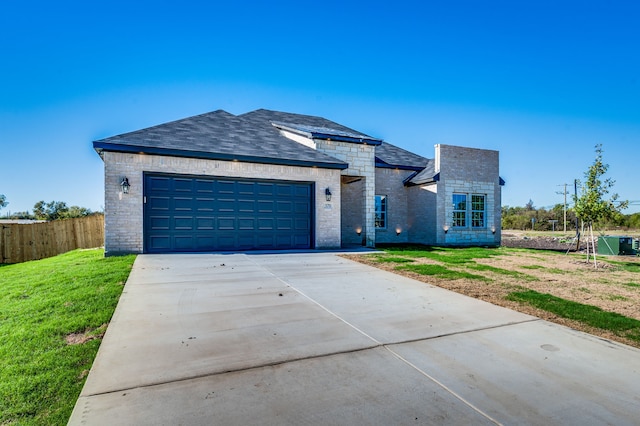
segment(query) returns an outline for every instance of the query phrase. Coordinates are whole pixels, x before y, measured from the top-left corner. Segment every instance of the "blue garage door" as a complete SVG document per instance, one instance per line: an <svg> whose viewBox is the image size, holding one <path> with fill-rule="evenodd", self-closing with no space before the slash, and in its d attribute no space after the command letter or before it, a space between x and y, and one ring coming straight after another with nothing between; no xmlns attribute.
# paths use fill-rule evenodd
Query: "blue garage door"
<svg viewBox="0 0 640 426"><path fill-rule="evenodd" d="M303 182L243 180L174 175L145 174L144 232L145 252L150 253L266 249L303 249L312 247L312 184Z"/></svg>

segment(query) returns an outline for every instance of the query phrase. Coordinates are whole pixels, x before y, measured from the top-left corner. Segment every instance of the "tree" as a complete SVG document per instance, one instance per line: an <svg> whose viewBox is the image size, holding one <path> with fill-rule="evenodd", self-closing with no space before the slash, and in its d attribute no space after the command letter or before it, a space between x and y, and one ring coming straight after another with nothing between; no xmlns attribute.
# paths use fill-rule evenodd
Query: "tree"
<svg viewBox="0 0 640 426"><path fill-rule="evenodd" d="M62 218L69 209L65 202L61 202L53 201L46 203L43 201L39 201L34 205L33 212L35 217L40 220L46 220L50 221Z"/></svg>
<svg viewBox="0 0 640 426"><path fill-rule="evenodd" d="M0 195L0 209L4 208L5 207L9 204L6 200L6 199L5 195L1 194Z"/></svg>
<svg viewBox="0 0 640 426"><path fill-rule="evenodd" d="M33 212L34 217L39 220L46 220L50 221L60 219L85 217L94 214L90 209L78 206L67 206L66 202L53 201L46 203L43 201L39 201L34 205Z"/></svg>
<svg viewBox="0 0 640 426"><path fill-rule="evenodd" d="M616 182L609 178L602 180L603 175L605 175L609 168L608 164L603 163L603 154L602 145L600 144L595 146L596 157L593 163L585 173L585 180L584 184L580 185L581 191L579 196L574 195L574 210L577 216L587 228L590 234L590 242L593 249L594 261L594 266L597 267L597 261L595 253L595 241L593 237L593 226L603 221L611 221L617 219L620 214L620 209L627 208L628 202L626 201L618 202L619 194L613 194L609 200L605 199L610 190ZM587 262L589 259L589 245L588 243L587 256Z"/></svg>
<svg viewBox="0 0 640 426"><path fill-rule="evenodd" d="M94 214L90 209L84 207L74 206L76 205L69 207L67 211L62 214L62 218L76 218L88 216Z"/></svg>

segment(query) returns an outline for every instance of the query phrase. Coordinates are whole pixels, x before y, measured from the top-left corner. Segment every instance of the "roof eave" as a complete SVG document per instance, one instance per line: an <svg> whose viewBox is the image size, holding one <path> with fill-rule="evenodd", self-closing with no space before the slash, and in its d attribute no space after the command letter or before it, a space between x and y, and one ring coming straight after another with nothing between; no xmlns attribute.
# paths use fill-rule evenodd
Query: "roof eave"
<svg viewBox="0 0 640 426"><path fill-rule="evenodd" d="M383 141L379 139L362 137L363 138L352 137L341 135L319 132L310 132L299 129L280 122L270 122L273 126L279 129L291 132L309 138L321 140L349 142L352 143L372 145L381 145Z"/></svg>
<svg viewBox="0 0 640 426"><path fill-rule="evenodd" d="M376 168L396 169L401 170L405 170L418 172L424 169L424 167L411 166L403 165L395 165L387 163L381 162L376 162L375 165Z"/></svg>
<svg viewBox="0 0 640 426"><path fill-rule="evenodd" d="M102 157L102 151L143 154L192 158L226 161L235 161L266 164L308 167L312 167L343 170L349 167L348 163L338 162L327 162L289 159L254 156L248 156L220 153L171 149L123 144L106 143L98 141L94 141L93 146L96 151Z"/></svg>
<svg viewBox="0 0 640 426"><path fill-rule="evenodd" d="M311 138L321 140L346 142L359 144L372 145L376 146L381 145L383 141L378 139L368 138L357 138L339 135L335 135L323 133L313 132L311 134Z"/></svg>

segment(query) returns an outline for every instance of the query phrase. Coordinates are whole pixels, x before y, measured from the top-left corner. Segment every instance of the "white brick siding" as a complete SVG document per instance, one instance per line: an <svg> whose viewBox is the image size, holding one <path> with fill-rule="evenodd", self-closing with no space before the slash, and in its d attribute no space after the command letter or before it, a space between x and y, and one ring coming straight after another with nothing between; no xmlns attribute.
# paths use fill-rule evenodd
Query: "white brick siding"
<svg viewBox="0 0 640 426"><path fill-rule="evenodd" d="M375 247L376 237L374 219L375 208L374 204L376 191L375 172L375 145L353 143L329 140L314 140L317 150L350 164L348 168L342 171L342 175L349 176L357 176L362 177L362 181L364 186L364 190L362 194L364 198L364 222L362 225L362 236L364 236L366 246ZM346 236L352 231L346 231L345 237L351 241L351 237ZM345 205L342 209L348 209L349 205ZM345 199L348 204L350 201Z"/></svg>
<svg viewBox="0 0 640 426"><path fill-rule="evenodd" d="M104 151L103 156L105 167L105 254L109 255L121 253L142 253L143 246L143 172L201 175L202 176L284 180L310 182L315 182L315 247L319 249L326 248L337 248L341 246L340 217L341 194L340 189L340 170L311 167L303 167L187 158L112 152ZM129 194L122 194L119 183L126 175L131 185ZM325 201L325 188L330 188L333 197L329 203Z"/></svg>
<svg viewBox="0 0 640 426"><path fill-rule="evenodd" d="M436 173L440 172L440 179L437 185L437 210L436 243L442 245L499 245L501 240L500 226L501 222L501 188L499 184L499 155L497 151L485 150L444 145L436 145ZM467 209L467 222L465 227L452 227L453 207L453 193L460 193L467 194L467 202L470 206L472 194L485 195L485 226L481 228L472 228L471 223L470 208Z"/></svg>

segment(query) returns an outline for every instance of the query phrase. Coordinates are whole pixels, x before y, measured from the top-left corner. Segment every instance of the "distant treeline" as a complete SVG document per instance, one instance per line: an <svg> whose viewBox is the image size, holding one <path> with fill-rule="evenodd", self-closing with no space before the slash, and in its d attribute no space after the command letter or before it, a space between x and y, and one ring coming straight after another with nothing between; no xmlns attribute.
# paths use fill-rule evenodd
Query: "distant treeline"
<svg viewBox="0 0 640 426"><path fill-rule="evenodd" d="M564 229L564 221L563 204L557 204L552 209L539 208L533 207L533 202L529 201L524 207L518 207L502 206L502 229L536 230L543 231L551 230L555 227L555 231ZM640 229L640 213L636 213L627 215L621 214L615 216L613 220L596 224L595 229L608 229L617 228ZM570 207L567 211L567 230L576 230L576 215Z"/></svg>

